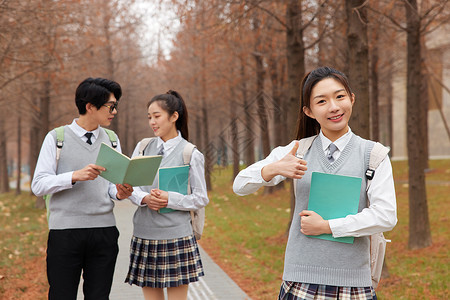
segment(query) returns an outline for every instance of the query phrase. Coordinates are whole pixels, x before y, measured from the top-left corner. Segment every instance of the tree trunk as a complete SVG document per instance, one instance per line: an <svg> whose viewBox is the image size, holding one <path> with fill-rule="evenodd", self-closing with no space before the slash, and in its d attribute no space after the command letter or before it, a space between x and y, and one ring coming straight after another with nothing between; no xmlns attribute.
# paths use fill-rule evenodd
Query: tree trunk
<svg viewBox="0 0 450 300"><path fill-rule="evenodd" d="M283 132L282 117L282 107L280 94L279 89L280 91L278 76L278 69L277 62L275 57L271 57L269 64L270 72L270 76L272 84L272 97L274 108L273 115L274 131L275 147L282 145L283 141L283 137L281 133ZM274 189L284 189L284 181L280 182Z"/></svg>
<svg viewBox="0 0 450 300"><path fill-rule="evenodd" d="M373 41L372 41L374 45L372 49L371 62L371 94L370 108L371 120L371 139L375 141L380 141L379 116L379 98L378 87L379 83L378 76L378 47L377 45L378 41L377 37L377 33L375 33L375 37Z"/></svg>
<svg viewBox="0 0 450 300"><path fill-rule="evenodd" d="M262 145L262 151L263 157L267 157L270 153L270 141L268 123L268 118L265 105L264 94L264 82L265 72L263 62L262 45L260 33L260 21L256 13L253 19L254 32L256 37L255 49L253 55L255 59L256 71L256 91L257 107L257 111L259 118L259 126ZM270 193L273 191L272 187L264 187L264 193Z"/></svg>
<svg viewBox="0 0 450 300"><path fill-rule="evenodd" d="M393 103L392 99L393 95L392 78L392 67L388 70L385 80L386 84L386 89L387 107L386 111L387 117L387 127L388 141L388 145L390 146L391 152L390 150L390 155L394 155L393 154L395 150L393 146L394 146L393 139ZM389 66L393 66L392 59L388 60L390 61Z"/></svg>
<svg viewBox="0 0 450 300"><path fill-rule="evenodd" d="M424 149L424 141L420 127L423 121L421 118L421 111L427 109L423 107L421 91L422 74L421 69L421 48L420 31L421 23L416 0L407 0L405 2L407 25L407 120L407 145L409 173L409 248L414 249L423 248L431 245L431 237L427 203L425 179L424 171L427 158Z"/></svg>
<svg viewBox="0 0 450 300"><path fill-rule="evenodd" d="M43 74L45 78L42 87L41 95L40 100L40 117L39 119L41 123L40 130L39 141L40 145L43 141L47 133L49 132L50 128L50 95L51 83L49 78L49 74Z"/></svg>
<svg viewBox="0 0 450 300"><path fill-rule="evenodd" d="M289 0L287 5L286 16L287 29L286 30L286 46L288 86L287 113L288 132L289 140L293 139L297 130L296 126L299 108L300 94L301 87L299 87L301 80L305 73L305 62L304 55L305 51L303 39L302 14L301 1L295 0Z"/></svg>
<svg viewBox="0 0 450 300"><path fill-rule="evenodd" d="M18 116L17 125L17 173L16 186L16 190L15 194L20 196L21 192L21 168L22 164L21 155L21 141L22 143L21 134L21 115L19 112Z"/></svg>
<svg viewBox="0 0 450 300"><path fill-rule="evenodd" d="M241 87L242 91L243 103L245 118L245 126L246 130L245 132L246 138L246 142L244 151L245 163L249 166L255 162L254 146L253 124L250 112L250 105L248 104L248 100L247 83L245 61L242 56L240 60L241 64Z"/></svg>
<svg viewBox="0 0 450 300"><path fill-rule="evenodd" d="M219 158L220 164L221 166L225 167L228 165L227 158L227 146L223 131L219 134L220 146L219 150L220 156L220 160Z"/></svg>
<svg viewBox="0 0 450 300"><path fill-rule="evenodd" d="M429 93L428 84L430 79L430 75L427 70L426 64L427 50L424 36L421 36L421 75L421 92L420 92L422 104L421 104L424 109L420 110L421 116L420 118L421 122L419 126L419 130L421 131L420 136L423 137L423 145L424 157L426 157L425 161L424 170L429 169L429 149L428 144L429 140L428 133L428 117L429 97Z"/></svg>
<svg viewBox="0 0 450 300"><path fill-rule="evenodd" d="M212 166L212 148L213 150L212 143L210 146L208 115L207 103L206 99L207 95L206 84L206 71L207 73L206 64L206 46L205 44L207 40L203 39L201 42L201 101L202 109L201 107L202 115L203 128L205 151L205 179L208 191L212 190L211 178ZM201 16L202 32L204 32L204 25L205 27L204 19L205 9L206 8L202 7Z"/></svg>
<svg viewBox="0 0 450 300"><path fill-rule="evenodd" d="M298 116L301 86L299 89L299 86L301 80L305 73L305 59L304 57L305 51L303 39L302 14L301 1L293 0L289 0L287 5L286 16L287 29L286 30L286 46L287 66L288 88L288 96L286 108L289 140L293 139L297 130L296 126ZM293 188L291 183L290 194L291 194L290 201L291 216L287 230L289 230L292 220L293 212L295 208L295 197Z"/></svg>
<svg viewBox="0 0 450 300"><path fill-rule="evenodd" d="M44 139L46 134L50 131L50 117L49 113L50 103L50 95L51 83L49 77L48 71L44 69L44 80L41 93L40 102L40 119L41 125L39 129L40 135L39 133L38 145L41 145ZM37 197L36 200L35 205L37 208L41 208L45 207L45 202L43 197ZM37 156L36 159L37 162ZM34 169L33 172L34 174Z"/></svg>
<svg viewBox="0 0 450 300"><path fill-rule="evenodd" d="M282 117L282 108L280 96L280 90L278 76L278 68L276 58L272 57L269 63L270 72L270 76L272 84L272 97L274 108L273 114L274 130L274 140L275 146L279 146L283 143L282 139L282 135L280 134L283 130L281 121Z"/></svg>
<svg viewBox="0 0 450 300"><path fill-rule="evenodd" d="M202 110L202 118L203 132L205 148L204 147L205 163L205 178L208 192L212 190L211 179L211 172L212 164L211 160L212 148L214 148L210 144L208 124L208 113L206 99L206 92L205 61L202 57L202 90L201 95L202 107L201 112Z"/></svg>
<svg viewBox="0 0 450 300"><path fill-rule="evenodd" d="M29 136L30 140L29 157L29 164L30 168L29 170L29 174L31 181L33 178L35 169L39 153L40 146L39 139L39 131L40 133L39 126L38 128L35 121L33 117L30 121L30 123L31 123ZM32 194L31 190L30 188L30 193Z"/></svg>
<svg viewBox="0 0 450 300"><path fill-rule="evenodd" d="M365 7L361 7L364 4L365 0L346 0L347 26L348 60L349 70L348 76L350 84L355 94L356 98L350 123L352 130L361 137L368 139L370 138L370 124L369 85L368 56L367 19L367 15ZM356 7L359 7L357 11L356 12Z"/></svg>
<svg viewBox="0 0 450 300"><path fill-rule="evenodd" d="M259 116L260 130L262 142L263 152L264 158L270 154L270 140L268 126L268 119L265 104L263 87L264 83L264 79L263 60L261 56L255 56L256 62L257 84L257 104L258 106L257 111Z"/></svg>
<svg viewBox="0 0 450 300"><path fill-rule="evenodd" d="M203 142L202 136L202 120L201 116L196 116L195 120L196 136L196 144L199 149L205 149Z"/></svg>
<svg viewBox="0 0 450 300"><path fill-rule="evenodd" d="M7 139L5 133L6 132L5 127L5 120L4 115L3 117L4 112L0 112L0 167L0 193L5 193L9 192L9 180L7 162L7 154L6 141Z"/></svg>
<svg viewBox="0 0 450 300"><path fill-rule="evenodd" d="M287 118L289 109L288 108L288 102L282 99L287 99L288 92L286 86L285 77L286 69L286 65L285 61L280 61L282 62L280 70L280 84L279 82L280 90L280 95L279 93L280 101L281 122L280 124L281 128L281 132L278 133L281 139L281 145L285 145L289 143L291 139L287 130L291 125L286 122L288 122Z"/></svg>
<svg viewBox="0 0 450 300"><path fill-rule="evenodd" d="M236 104L234 100L236 98L235 93L233 88L231 86L230 90L231 100L230 98L229 106L231 122L231 146L233 165L233 174L231 180L232 182L238 174L240 169L240 163L239 165L240 159L239 147L238 132L237 120L236 111Z"/></svg>
<svg viewBox="0 0 450 300"><path fill-rule="evenodd" d="M324 38L319 39L318 48L318 66L325 66L327 61L327 46ZM327 10L326 12L325 7L321 7L319 8L318 17L318 30L317 34L320 35L325 29L325 21L327 14Z"/></svg>
<svg viewBox="0 0 450 300"><path fill-rule="evenodd" d="M126 107L122 111L122 115L124 115L125 116L123 129L122 132L126 134L124 134L124 138L120 140L121 142L121 147L126 155L131 156L133 152L133 144L135 145L134 143L130 143L130 139L132 135L132 132L136 129L131 126L130 127L131 120L129 120L134 118L131 116L132 112L132 103L127 103Z"/></svg>
<svg viewBox="0 0 450 300"><path fill-rule="evenodd" d="M111 17L111 12L109 4L105 1L103 7L104 5L103 28L103 32L105 40L106 45L105 46L105 62L107 70L106 78L110 80L114 80L115 76L115 71L113 55L113 49L110 29L112 16ZM116 114L114 118L113 122L111 122L110 128L114 131L120 136L119 129L120 129L119 122L119 114Z"/></svg>

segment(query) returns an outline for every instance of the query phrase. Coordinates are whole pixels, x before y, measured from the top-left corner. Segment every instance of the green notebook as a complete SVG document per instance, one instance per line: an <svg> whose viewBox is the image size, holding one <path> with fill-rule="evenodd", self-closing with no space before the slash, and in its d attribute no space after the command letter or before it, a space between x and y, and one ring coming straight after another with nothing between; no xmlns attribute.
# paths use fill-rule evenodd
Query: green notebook
<svg viewBox="0 0 450 300"><path fill-rule="evenodd" d="M184 195L188 195L188 185L189 173L190 165L183 165L185 166L169 167L160 168L158 178L159 189L165 191L177 192ZM168 208L162 208L158 210L161 213L169 213L175 210Z"/></svg>
<svg viewBox="0 0 450 300"><path fill-rule="evenodd" d="M101 172L100 176L115 184L122 184L126 183L132 186L147 186L152 184L161 162L162 156L158 155L154 156L138 156L131 158L131 159L124 154L120 153L104 143L102 143L97 157L96 164L106 168L107 171Z"/></svg>
<svg viewBox="0 0 450 300"><path fill-rule="evenodd" d="M326 220L344 217L348 215L353 215L357 213L359 204L362 179L357 177L353 177L315 172L312 173L308 210L314 211L320 215ZM354 240L354 237L347 237L333 238L331 234L321 234L323 235L309 236L310 237L352 244Z"/></svg>

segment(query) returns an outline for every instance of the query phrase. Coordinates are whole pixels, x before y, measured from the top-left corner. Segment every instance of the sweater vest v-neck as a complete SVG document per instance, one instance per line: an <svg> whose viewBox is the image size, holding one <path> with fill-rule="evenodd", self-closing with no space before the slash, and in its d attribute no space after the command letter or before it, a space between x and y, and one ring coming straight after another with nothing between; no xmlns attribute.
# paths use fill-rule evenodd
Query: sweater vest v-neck
<svg viewBox="0 0 450 300"><path fill-rule="evenodd" d="M369 237L354 237L354 244L349 244L308 237L300 232L301 227L299 213L303 210L307 209L312 172L319 172L357 177L363 178L362 182L358 212L366 207L366 187L365 172L368 166L371 148L372 150L374 142L363 139L353 134L350 140L337 159L331 164L325 156L320 138L316 138L304 158L307 162L308 169L302 179L297 180L295 209L291 226L286 250L283 280L289 281L337 286L363 287L372 286L369 258Z"/></svg>
<svg viewBox="0 0 450 300"><path fill-rule="evenodd" d="M109 182L102 177L98 176L95 180L81 181L76 182L73 187L56 193L52 195L49 205L50 212L49 219L49 229L91 228L116 226L115 219L113 213L114 204L109 195ZM56 175L81 169L90 164L95 163L100 147L101 143L110 143L109 137L102 128L99 132L99 136L91 146L85 142L79 137L67 126L64 127L64 144L61 150L60 157L57 168ZM56 139L56 133L53 129L51 133Z"/></svg>
<svg viewBox="0 0 450 300"><path fill-rule="evenodd" d="M163 240L179 238L192 235L193 234L191 222L190 212L177 210L169 213L160 213L151 209L146 206L142 206L137 209L134 215L133 220L134 228L133 232L134 236L145 239L154 240ZM171 167L184 165L183 158L183 151L187 141L183 138L175 147L170 154L162 159L160 167ZM156 139L152 139L144 150L143 154L146 156L158 154ZM158 188L158 173L152 185L141 187L141 189L149 193L150 193L151 189Z"/></svg>

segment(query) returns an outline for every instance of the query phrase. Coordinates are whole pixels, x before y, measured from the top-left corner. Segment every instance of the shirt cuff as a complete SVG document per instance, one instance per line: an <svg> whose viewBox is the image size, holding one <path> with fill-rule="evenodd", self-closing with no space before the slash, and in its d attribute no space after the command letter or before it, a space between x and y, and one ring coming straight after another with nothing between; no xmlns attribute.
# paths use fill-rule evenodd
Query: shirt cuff
<svg viewBox="0 0 450 300"><path fill-rule="evenodd" d="M149 193L143 192L145 191L140 191L134 190L131 196L129 197L128 197L135 205L143 207L148 206L145 204L141 204L143 199Z"/></svg>
<svg viewBox="0 0 450 300"><path fill-rule="evenodd" d="M184 195L174 192L170 192L169 190L168 195L168 203L167 208L176 209L177 209L181 206L179 204L183 199Z"/></svg>
<svg viewBox="0 0 450 300"><path fill-rule="evenodd" d="M330 229L331 229L332 233L332 235L334 238L346 236L344 233L344 227L343 229L344 223L344 219L342 218L338 218L340 219L332 219L328 220Z"/></svg>
<svg viewBox="0 0 450 300"><path fill-rule="evenodd" d="M72 182L73 173L75 173L73 171L69 172L68 172L57 175L60 176L61 182L65 183L65 188L69 189L73 187L76 183L77 182Z"/></svg>

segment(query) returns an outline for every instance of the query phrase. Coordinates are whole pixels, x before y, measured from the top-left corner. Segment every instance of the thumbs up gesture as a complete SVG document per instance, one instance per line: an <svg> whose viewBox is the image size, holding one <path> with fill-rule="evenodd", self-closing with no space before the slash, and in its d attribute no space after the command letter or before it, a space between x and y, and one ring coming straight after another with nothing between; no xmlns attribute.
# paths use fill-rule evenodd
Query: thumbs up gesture
<svg viewBox="0 0 450 300"><path fill-rule="evenodd" d="M281 175L288 178L297 179L301 179L307 169L306 165L306 161L295 156L299 146L299 141L296 141L293 148L289 152L289 153L280 160L276 162L267 165L261 170L261 174L264 180L269 181L274 177L278 175Z"/></svg>

